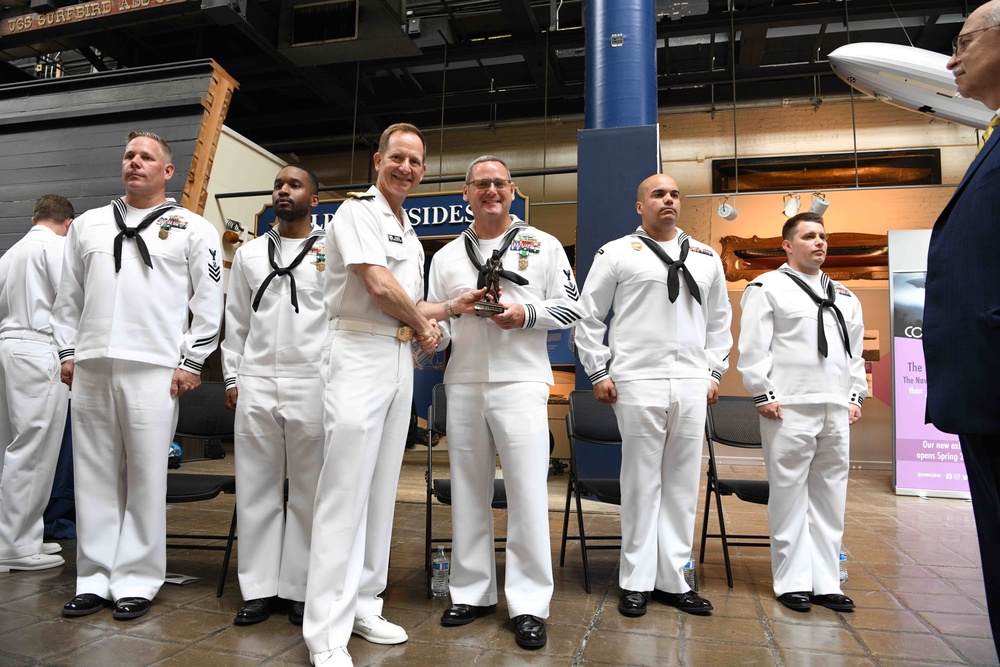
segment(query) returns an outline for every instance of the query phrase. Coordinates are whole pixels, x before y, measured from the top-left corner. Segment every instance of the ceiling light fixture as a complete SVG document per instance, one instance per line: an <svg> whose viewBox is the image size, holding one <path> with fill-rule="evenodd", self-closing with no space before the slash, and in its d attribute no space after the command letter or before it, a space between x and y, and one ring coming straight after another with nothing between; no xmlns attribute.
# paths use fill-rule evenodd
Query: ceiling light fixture
<svg viewBox="0 0 1000 667"><path fill-rule="evenodd" d="M801 200L799 195L795 193L789 193L784 196L784 200L783 213L786 217L790 217L798 213L801 206Z"/></svg>
<svg viewBox="0 0 1000 667"><path fill-rule="evenodd" d="M720 218L731 221L735 219L738 215L736 208L728 203L729 197L725 197L722 203L718 208L717 212Z"/></svg>
<svg viewBox="0 0 1000 667"><path fill-rule="evenodd" d="M809 210L811 212L819 215L823 215L830 205L830 203L823 193L819 192L814 192L812 195L812 201Z"/></svg>

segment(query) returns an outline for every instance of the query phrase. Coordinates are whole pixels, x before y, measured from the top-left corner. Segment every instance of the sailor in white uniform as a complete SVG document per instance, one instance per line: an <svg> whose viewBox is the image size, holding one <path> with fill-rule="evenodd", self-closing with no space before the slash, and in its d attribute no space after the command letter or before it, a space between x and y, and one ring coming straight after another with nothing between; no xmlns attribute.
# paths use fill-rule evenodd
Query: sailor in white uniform
<svg viewBox="0 0 1000 667"><path fill-rule="evenodd" d="M439 323L444 341L453 343L444 378L448 401L447 426L452 485L453 543L450 584L451 604L440 620L446 626L464 625L495 609L498 599L491 502L497 454L503 467L509 517L507 534L505 594L518 645L531 650L546 644L545 623L553 590L548 515L547 480L549 448L547 402L553 378L546 343L548 330L571 327L582 315L578 291L568 259L559 240L509 214L515 188L505 161L486 154L469 164L463 193L475 220L465 232L434 255L429 281L428 301L446 301L455 316ZM502 286L501 313L483 318L457 311L449 301L470 289L488 287L491 262Z"/></svg>
<svg viewBox="0 0 1000 667"><path fill-rule="evenodd" d="M738 368L757 405L770 492L768 510L774 592L781 603L792 610L808 611L813 603L843 612L855 608L854 602L840 591L838 551L843 534L849 464L849 426L861 418L861 406L868 393L862 353L864 329L860 301L846 288L830 280L820 269L827 256L827 240L822 216L807 212L788 218L781 233L788 262L779 269L759 276L747 286L743 296Z"/></svg>
<svg viewBox="0 0 1000 667"><path fill-rule="evenodd" d="M240 534L238 566L241 592L245 601L235 618L235 625L249 625L268 619L278 598L290 600L289 621L302 625L315 490L323 460L323 386L320 376L320 359L328 321L323 302L325 267L325 232L312 226L311 210L319 203L316 174L296 164L281 168L275 179L271 198L278 223L266 234L237 249L230 274L222 355L227 407L235 410L235 466L239 490L236 501ZM284 494L286 477L288 481L287 512Z"/></svg>
<svg viewBox="0 0 1000 667"><path fill-rule="evenodd" d="M69 201L60 195L45 195L35 203L31 230L0 257L0 573L15 570L40 570L61 566L65 560L56 553L62 549L58 543L43 543L43 514L49 498L63 435L68 404L68 390L60 381L60 366L49 320L60 279L65 236L75 214Z"/></svg>
<svg viewBox="0 0 1000 667"><path fill-rule="evenodd" d="M397 484L411 411L413 358L410 340L415 340L423 352L434 352L442 339L435 320L446 317L444 305L422 302L424 255L420 243L401 207L407 195L418 185L426 171L424 138L417 127L400 122L385 129L373 159L378 181L368 191L343 203L327 227L325 304L330 321L321 364L324 392L325 453L316 496L303 632L313 664L334 667L354 664L346 647L352 633L376 644L397 644L407 641L406 630L382 617L382 593L387 582L389 550ZM462 303L474 303L478 294L469 291Z"/></svg>
<svg viewBox="0 0 1000 667"><path fill-rule="evenodd" d="M690 589L682 574L691 552L701 470L701 456L707 405L717 400L719 380L727 368L731 344L731 312L721 260L710 247L694 240L677 227L682 198L675 180L666 175L654 175L639 185L636 208L643 222L633 234L610 242L599 250L582 291L588 316L578 324L576 341L583 367L593 383L596 399L613 404L622 438L621 505L622 541L619 612L627 616L643 616L652 593L661 601L689 613L706 614L714 607ZM615 313L608 329L604 321L611 307ZM607 346L602 341L609 330Z"/></svg>
<svg viewBox="0 0 1000 667"><path fill-rule="evenodd" d="M205 359L217 347L223 307L218 231L209 222L165 197L165 182L174 174L170 148L160 137L148 132L131 132L121 165L126 196L77 217L67 237L62 277L51 321L62 364L61 377L73 390L72 420L77 517L77 596L63 607L64 616L93 614L114 601L116 620L132 619L146 614L165 576L165 509L167 457L164 453L173 436L177 418L177 397L197 387Z"/></svg>

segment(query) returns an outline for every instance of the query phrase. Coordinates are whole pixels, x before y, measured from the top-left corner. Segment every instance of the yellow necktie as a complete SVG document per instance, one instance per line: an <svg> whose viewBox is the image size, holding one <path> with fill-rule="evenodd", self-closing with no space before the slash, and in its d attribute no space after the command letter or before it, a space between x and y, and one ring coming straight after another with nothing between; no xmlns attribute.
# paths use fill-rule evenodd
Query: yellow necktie
<svg viewBox="0 0 1000 667"><path fill-rule="evenodd" d="M1000 123L1000 115L995 115L986 129L983 133L979 140L978 144L977 155L982 149L994 130Z"/></svg>

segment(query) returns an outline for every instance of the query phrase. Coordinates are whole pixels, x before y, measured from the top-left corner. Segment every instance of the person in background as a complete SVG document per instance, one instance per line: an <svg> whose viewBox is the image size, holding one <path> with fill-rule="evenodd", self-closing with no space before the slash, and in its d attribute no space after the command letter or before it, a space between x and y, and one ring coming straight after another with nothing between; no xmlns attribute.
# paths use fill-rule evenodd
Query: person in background
<svg viewBox="0 0 1000 667"><path fill-rule="evenodd" d="M64 564L59 543L43 543L43 515L50 493L66 420L68 390L60 380L60 366L50 323L51 311L60 281L65 237L76 213L68 199L58 195L45 195L36 202L29 232L0 257L0 573L15 570L44 570Z"/></svg>

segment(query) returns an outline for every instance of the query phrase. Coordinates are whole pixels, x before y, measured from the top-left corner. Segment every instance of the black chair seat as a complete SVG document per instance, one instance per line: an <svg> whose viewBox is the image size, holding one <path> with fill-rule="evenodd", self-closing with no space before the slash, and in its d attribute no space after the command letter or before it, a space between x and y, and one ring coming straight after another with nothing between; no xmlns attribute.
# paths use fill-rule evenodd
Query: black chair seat
<svg viewBox="0 0 1000 667"><path fill-rule="evenodd" d="M620 469L621 438L612 405L598 402L591 391L575 390L569 395L569 411L566 417L567 431L570 447L570 465L563 525L559 565L564 566L568 541L576 541L580 544L583 567L585 589L588 594L592 591L588 554L588 550L608 550L620 548L621 535L595 535L586 533L581 500L585 499L621 506L620 478L605 477L611 471L607 458L618 458L618 463L616 467ZM575 537L568 534L570 515L574 498L578 533ZM597 473L602 477L587 476Z"/></svg>
<svg viewBox="0 0 1000 667"><path fill-rule="evenodd" d="M592 499L599 502L617 505L621 505L621 493L620 480L616 478L614 479L578 479L576 485L578 493L585 499Z"/></svg>
<svg viewBox="0 0 1000 667"><path fill-rule="evenodd" d="M189 474L185 473L169 473L167 479L167 503L178 503L202 501L214 498L221 493L235 493L236 487L235 476L229 475Z"/></svg>
<svg viewBox="0 0 1000 667"><path fill-rule="evenodd" d="M767 505L769 497L769 485L767 480L725 480L721 479L717 481L718 487L718 494L726 496L735 495L741 500L748 502Z"/></svg>
<svg viewBox="0 0 1000 667"><path fill-rule="evenodd" d="M726 569L727 581L730 588L734 586L729 550L729 546L752 547L770 547L769 535L759 534L732 534L727 528L723 511L722 496L734 496L743 501L767 506L769 498L768 480L750 479L719 479L715 447L721 445L743 449L761 449L760 420L752 397L720 396L717 403L708 406L705 428L709 457L699 562L704 562L707 539L720 539ZM719 532L709 532L709 520L712 493L715 494Z"/></svg>
<svg viewBox="0 0 1000 667"><path fill-rule="evenodd" d="M451 479L434 479L433 482L434 495L439 502L446 505L451 505ZM494 491L493 500L491 505L493 509L507 509L507 504L506 491L503 479L494 479Z"/></svg>
<svg viewBox="0 0 1000 667"><path fill-rule="evenodd" d="M216 497L221 493L236 493L236 476L227 475L178 473L172 472L167 474L167 490L166 499L167 503L183 503L209 500ZM169 533L165 536L170 540L225 541L225 545L209 544L166 544L167 548L194 550L218 550L224 552L216 596L222 597L230 559L236 538L237 515L234 507L229 533L225 535L215 535L196 533Z"/></svg>

